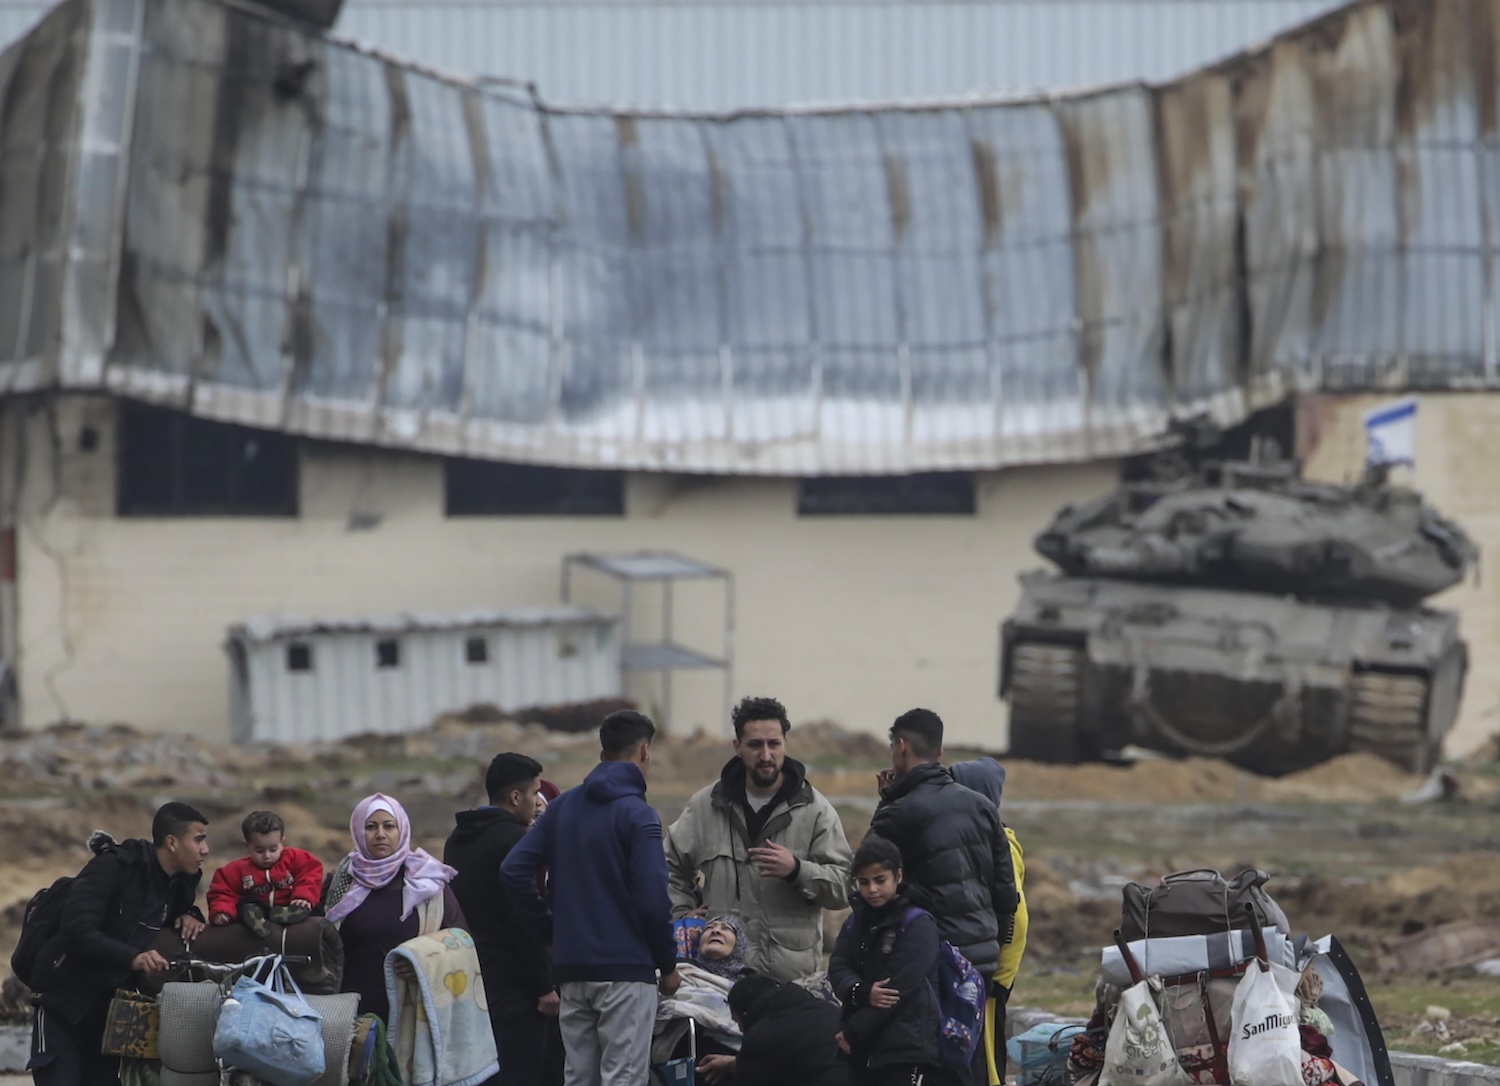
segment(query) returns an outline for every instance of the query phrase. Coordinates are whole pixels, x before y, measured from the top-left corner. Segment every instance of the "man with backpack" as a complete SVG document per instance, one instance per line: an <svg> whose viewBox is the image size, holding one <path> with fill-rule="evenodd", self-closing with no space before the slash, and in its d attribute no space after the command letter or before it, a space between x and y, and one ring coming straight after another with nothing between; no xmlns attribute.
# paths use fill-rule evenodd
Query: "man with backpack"
<svg viewBox="0 0 1500 1086"><path fill-rule="evenodd" d="M207 817L186 803L170 802L159 808L152 821L152 840L130 839L119 842L97 831L88 842L95 855L75 878L57 883L32 899L12 963L15 974L33 990L35 1013L29 1068L36 1086L102 1086L119 1082L119 1058L100 1055L110 1001L116 988L127 986L135 974L156 974L168 969L167 959L149 947L163 927L174 927L186 942L202 932L205 920L194 904L207 850Z"/></svg>
<svg viewBox="0 0 1500 1086"><path fill-rule="evenodd" d="M1000 948L1012 940L1018 900L1010 849L995 807L986 797L958 784L941 763L944 727L939 715L919 707L899 716L890 729L892 769L881 775L881 798L868 831L895 844L905 858L905 889L912 902L934 916L940 937L951 945L986 978L994 976L1000 959ZM985 1044L980 1044L966 1083L989 1086L989 1071Z"/></svg>

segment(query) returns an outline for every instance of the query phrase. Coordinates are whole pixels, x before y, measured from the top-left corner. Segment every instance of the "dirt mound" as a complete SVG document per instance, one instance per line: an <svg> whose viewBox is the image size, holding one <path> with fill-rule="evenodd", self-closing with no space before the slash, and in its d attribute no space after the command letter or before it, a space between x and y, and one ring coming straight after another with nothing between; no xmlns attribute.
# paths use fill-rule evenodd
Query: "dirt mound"
<svg viewBox="0 0 1500 1086"><path fill-rule="evenodd" d="M1267 780L1260 783L1262 798L1281 801L1352 802L1399 799L1411 794L1421 787L1426 778L1413 775L1370 753L1356 753L1342 756L1321 765L1275 780Z"/></svg>
<svg viewBox="0 0 1500 1086"><path fill-rule="evenodd" d="M1007 760L1006 798L1024 800L1085 800L1167 802L1224 801L1351 801L1397 799L1420 788L1423 781L1370 754L1349 754L1281 779L1262 778L1218 760L1195 758L1182 759L1146 758L1129 765L1092 765L1064 766Z"/></svg>

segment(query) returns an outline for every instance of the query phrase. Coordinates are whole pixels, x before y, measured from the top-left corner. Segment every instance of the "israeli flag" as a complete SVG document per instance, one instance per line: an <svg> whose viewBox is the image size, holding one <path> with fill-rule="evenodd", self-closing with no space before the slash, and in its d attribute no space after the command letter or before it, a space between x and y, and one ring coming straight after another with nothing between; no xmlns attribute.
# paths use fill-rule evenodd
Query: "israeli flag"
<svg viewBox="0 0 1500 1086"><path fill-rule="evenodd" d="M1414 467L1417 400L1409 397L1379 407L1365 413L1363 418L1367 441L1367 463L1374 465L1392 465L1403 464Z"/></svg>

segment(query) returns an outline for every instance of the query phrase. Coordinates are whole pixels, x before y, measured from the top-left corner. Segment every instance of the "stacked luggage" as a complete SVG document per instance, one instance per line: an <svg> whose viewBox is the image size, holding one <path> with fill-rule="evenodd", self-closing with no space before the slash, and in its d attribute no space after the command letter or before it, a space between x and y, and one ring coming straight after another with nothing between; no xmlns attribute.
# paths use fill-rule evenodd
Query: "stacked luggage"
<svg viewBox="0 0 1500 1086"><path fill-rule="evenodd" d="M1201 870L1169 875L1159 886L1127 885L1120 924L1112 945L1103 949L1094 1016L1067 1046L1067 1081L1083 1086L1394 1086L1383 1036L1355 968L1333 935L1316 941L1292 935L1286 916L1266 890L1267 873L1248 869L1227 880L1219 872Z"/></svg>
<svg viewBox="0 0 1500 1086"><path fill-rule="evenodd" d="M104 1051L121 1056L123 1081L159 1082L161 1086L218 1086L229 1079L245 1086L337 1086L369 1077L382 1031L371 1016L359 1017L357 994L338 994L343 970L343 949L337 930L323 918L312 918L281 933L279 953L238 925L207 929L189 952L174 932L163 932L155 948L175 964L164 983L150 977L142 992L119 991L112 1004ZM309 953L285 953L291 947Z"/></svg>

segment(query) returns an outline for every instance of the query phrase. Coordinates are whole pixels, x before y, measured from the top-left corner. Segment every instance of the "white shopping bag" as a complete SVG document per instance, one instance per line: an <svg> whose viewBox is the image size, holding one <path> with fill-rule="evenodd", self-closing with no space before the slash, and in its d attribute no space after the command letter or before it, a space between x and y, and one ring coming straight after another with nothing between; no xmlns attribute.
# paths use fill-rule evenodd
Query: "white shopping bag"
<svg viewBox="0 0 1500 1086"><path fill-rule="evenodd" d="M1295 992L1301 976L1295 971L1273 963L1268 971L1252 963L1236 988L1231 1011L1231 1033L1228 1045L1228 1070L1232 1086L1303 1086L1299 1020L1299 1003Z"/></svg>
<svg viewBox="0 0 1500 1086"><path fill-rule="evenodd" d="M1158 1008L1157 995L1161 987L1160 978L1152 977L1136 983L1121 995L1116 1014L1107 1040L1104 1065L1100 1075L1099 1086L1190 1086L1191 1080L1179 1063Z"/></svg>

